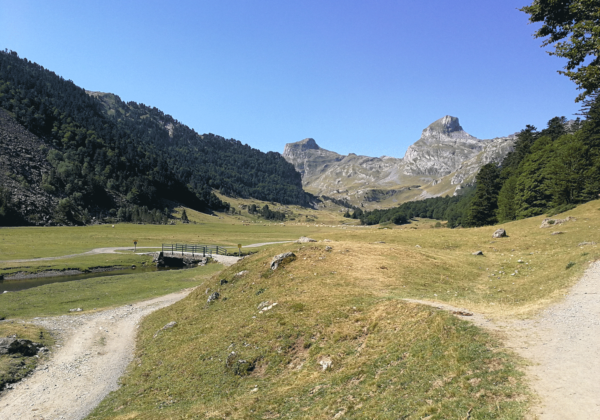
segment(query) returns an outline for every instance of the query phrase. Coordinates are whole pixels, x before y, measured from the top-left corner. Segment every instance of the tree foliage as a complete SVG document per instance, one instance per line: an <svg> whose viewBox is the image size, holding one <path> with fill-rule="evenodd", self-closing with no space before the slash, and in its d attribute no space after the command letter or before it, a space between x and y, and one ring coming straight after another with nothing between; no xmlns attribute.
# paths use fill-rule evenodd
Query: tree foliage
<svg viewBox="0 0 600 420"><path fill-rule="evenodd" d="M555 51L549 51L549 54L568 59L565 70L558 72L569 77L583 91L577 98L578 102L597 92L600 87L600 29L600 7L597 0L534 0L531 5L523 7L521 10L530 15L529 22L543 24L535 33L536 38L547 38L543 41L542 46L553 45Z"/></svg>

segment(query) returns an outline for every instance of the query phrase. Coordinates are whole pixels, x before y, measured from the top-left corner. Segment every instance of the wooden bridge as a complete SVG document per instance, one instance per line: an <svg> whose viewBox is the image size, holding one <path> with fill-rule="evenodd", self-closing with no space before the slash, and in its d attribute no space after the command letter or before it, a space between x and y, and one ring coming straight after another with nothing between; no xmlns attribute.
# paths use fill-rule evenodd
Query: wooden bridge
<svg viewBox="0 0 600 420"><path fill-rule="evenodd" d="M162 244L162 254L172 254L170 255L181 254L182 257L186 253L192 254L192 257L197 256L201 256L203 257L215 255L228 255L227 250L225 247L214 245L201 245L179 244Z"/></svg>

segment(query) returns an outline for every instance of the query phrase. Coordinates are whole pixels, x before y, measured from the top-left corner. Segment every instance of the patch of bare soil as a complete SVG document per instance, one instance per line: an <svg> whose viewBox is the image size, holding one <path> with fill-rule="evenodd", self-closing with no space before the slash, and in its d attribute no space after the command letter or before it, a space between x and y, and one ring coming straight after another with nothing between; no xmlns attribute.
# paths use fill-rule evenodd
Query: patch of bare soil
<svg viewBox="0 0 600 420"><path fill-rule="evenodd" d="M530 418L539 420L600 419L600 260L591 265L582 278L571 290L562 302L550 307L532 319L494 323L480 314L473 313L467 309L456 308L450 305L434 302L414 300L409 301L428 305L453 312L462 319L468 320L479 326L501 334L507 347L511 348L530 362L526 372L533 390L539 397L539 401L533 406Z"/></svg>
<svg viewBox="0 0 600 420"><path fill-rule="evenodd" d="M155 310L171 305L189 294L192 289L182 291L146 301L94 313L33 319L33 322L46 328L58 337L58 343L48 361L40 365L32 375L0 394L0 419L62 419L67 420L82 419L92 411L108 393L118 388L118 380L132 360L135 343L136 331L141 319Z"/></svg>

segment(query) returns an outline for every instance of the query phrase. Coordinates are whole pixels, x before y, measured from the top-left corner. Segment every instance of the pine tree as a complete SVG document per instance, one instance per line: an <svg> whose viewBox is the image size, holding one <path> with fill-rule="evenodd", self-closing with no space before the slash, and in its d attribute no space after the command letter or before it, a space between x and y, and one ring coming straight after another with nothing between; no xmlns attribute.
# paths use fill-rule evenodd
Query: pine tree
<svg viewBox="0 0 600 420"><path fill-rule="evenodd" d="M504 222L514 220L516 219L515 192L517 181L517 176L512 176L503 183L498 196L498 203L497 218L499 222Z"/></svg>
<svg viewBox="0 0 600 420"><path fill-rule="evenodd" d="M552 141L549 137L543 136L537 140L531 148L531 153L524 159L519 168L519 176L516 183L515 196L516 218L520 219L540 215L549 207L552 200L552 196L550 191L548 170L547 166L552 157Z"/></svg>
<svg viewBox="0 0 600 420"><path fill-rule="evenodd" d="M476 177L476 187L474 196L467 210L466 217L463 222L465 227L474 227L495 224L497 221L496 212L498 205L498 194L501 186L500 181L500 169L493 163L489 163L482 167Z"/></svg>

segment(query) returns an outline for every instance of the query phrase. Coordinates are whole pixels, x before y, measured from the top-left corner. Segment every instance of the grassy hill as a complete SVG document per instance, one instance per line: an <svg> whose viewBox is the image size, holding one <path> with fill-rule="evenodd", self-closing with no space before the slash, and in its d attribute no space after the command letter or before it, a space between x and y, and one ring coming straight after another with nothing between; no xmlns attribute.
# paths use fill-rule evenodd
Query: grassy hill
<svg viewBox="0 0 600 420"><path fill-rule="evenodd" d="M149 316L141 327L136 358L118 391L110 395L91 415L91 419L218 418L427 418L522 419L531 400L516 357L501 348L498 339L448 313L402 301L404 297L446 302L481 312L492 318L529 316L562 297L590 262L600 257L593 240L598 236L600 201L593 201L557 217L573 216L577 219L549 229L540 227L543 216L504 224L508 238L491 239L495 227L453 230L435 227L428 221L419 221L406 226L384 229L352 227L345 229L323 228L311 236L332 241L306 245L292 244L264 250L217 275L183 301ZM275 271L268 269L273 254L285 251L295 252L296 259ZM154 337L155 332L172 320L178 326ZM207 297L217 290L221 298L208 305ZM274 304L267 312L259 308ZM481 249L484 256L471 255Z"/></svg>

